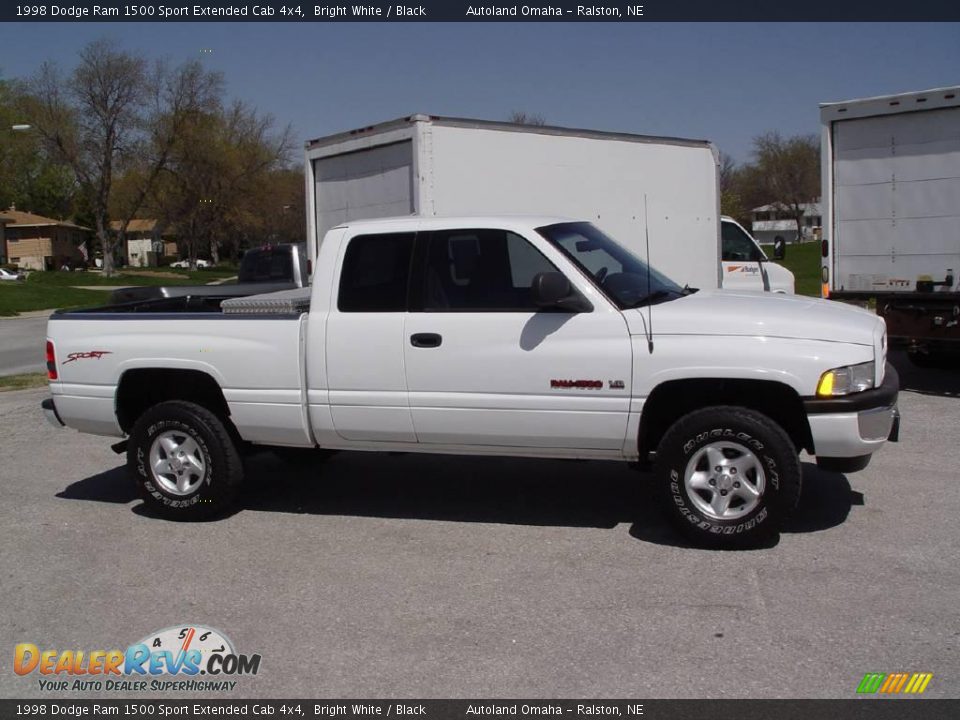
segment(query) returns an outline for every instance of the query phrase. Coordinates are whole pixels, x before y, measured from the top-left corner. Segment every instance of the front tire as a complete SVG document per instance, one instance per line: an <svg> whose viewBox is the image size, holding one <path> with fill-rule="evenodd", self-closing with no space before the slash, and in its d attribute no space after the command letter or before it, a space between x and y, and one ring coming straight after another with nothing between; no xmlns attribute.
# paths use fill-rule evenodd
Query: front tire
<svg viewBox="0 0 960 720"><path fill-rule="evenodd" d="M740 547L760 544L779 532L782 521L797 505L801 487L801 470L797 452L790 438L777 423L757 411L731 406L717 406L695 411L679 419L665 434L657 450L656 470L658 492L668 514L680 531L697 545L716 548Z"/></svg>
<svg viewBox="0 0 960 720"><path fill-rule="evenodd" d="M175 520L198 520L221 514L233 504L243 478L243 465L235 444L223 421L207 409L194 403L176 400L164 402L150 408L138 419L131 432L127 453L128 467L146 504L162 516Z"/></svg>

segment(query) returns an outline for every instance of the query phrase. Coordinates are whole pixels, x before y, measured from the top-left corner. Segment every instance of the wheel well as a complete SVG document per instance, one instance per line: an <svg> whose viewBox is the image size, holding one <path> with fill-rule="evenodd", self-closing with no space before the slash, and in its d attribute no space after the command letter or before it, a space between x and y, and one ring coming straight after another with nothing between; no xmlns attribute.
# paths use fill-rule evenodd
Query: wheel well
<svg viewBox="0 0 960 720"><path fill-rule="evenodd" d="M174 369L134 369L124 373L117 388L116 399L116 409L118 421L123 431L129 433L139 417L149 408L161 402L172 400L186 400L203 406L225 421L229 418L230 412L220 387L211 376L201 371Z"/></svg>
<svg viewBox="0 0 960 720"><path fill-rule="evenodd" d="M790 437L797 449L813 450L811 431L799 395L789 386L773 381L728 379L717 378L668 381L654 388L643 407L638 442L640 461L644 462L657 447L666 430L681 417L700 408L717 405L726 405L744 407L763 413L778 423Z"/></svg>

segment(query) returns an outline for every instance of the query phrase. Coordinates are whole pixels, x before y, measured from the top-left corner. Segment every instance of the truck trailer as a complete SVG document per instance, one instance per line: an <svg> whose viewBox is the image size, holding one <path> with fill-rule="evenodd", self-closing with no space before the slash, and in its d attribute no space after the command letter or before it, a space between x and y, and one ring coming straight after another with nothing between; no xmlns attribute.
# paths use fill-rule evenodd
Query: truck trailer
<svg viewBox="0 0 960 720"><path fill-rule="evenodd" d="M768 262L760 247L736 248L729 272L721 272L721 223L716 149L709 141L432 116L419 114L309 141L306 146L307 221L310 258L316 258L319 242L330 228L353 220L412 215L427 217L472 214L545 214L589 219L670 277L693 288L714 289L720 286L793 293L793 276L785 269Z"/></svg>
<svg viewBox="0 0 960 720"><path fill-rule="evenodd" d="M822 243L822 296L840 300L875 301L877 313L886 320L891 341L903 344L918 365L960 348L960 295L956 279L960 264L960 86L917 92L822 104L822 183L825 233Z"/></svg>

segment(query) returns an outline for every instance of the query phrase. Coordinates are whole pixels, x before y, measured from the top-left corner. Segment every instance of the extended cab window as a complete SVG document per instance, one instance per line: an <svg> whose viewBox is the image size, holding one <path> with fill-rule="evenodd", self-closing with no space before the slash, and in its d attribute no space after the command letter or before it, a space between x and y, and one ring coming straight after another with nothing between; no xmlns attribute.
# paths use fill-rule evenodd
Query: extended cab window
<svg viewBox="0 0 960 720"><path fill-rule="evenodd" d="M338 300L338 309L342 312L401 312L407 309L406 300L414 233L392 233L386 234L356 236L349 241L341 272Z"/></svg>
<svg viewBox="0 0 960 720"><path fill-rule="evenodd" d="M424 311L472 311L529 312L538 310L531 298L530 289L534 276L541 272L551 272L557 270L539 251L524 238L509 231L485 229L471 229L433 232L429 234L424 282Z"/></svg>

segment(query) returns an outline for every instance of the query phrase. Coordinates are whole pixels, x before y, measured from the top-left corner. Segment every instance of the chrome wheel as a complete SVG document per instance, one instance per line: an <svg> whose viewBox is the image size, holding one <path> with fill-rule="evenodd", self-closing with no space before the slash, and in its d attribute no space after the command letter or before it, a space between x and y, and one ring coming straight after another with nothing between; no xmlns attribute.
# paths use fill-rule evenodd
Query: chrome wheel
<svg viewBox="0 0 960 720"><path fill-rule="evenodd" d="M759 460L747 447L735 442L717 441L700 448L691 458L687 464L684 477L684 483L688 496L697 509L707 517L718 520L731 520L745 516L757 507L765 489L765 476Z"/></svg>
<svg viewBox="0 0 960 720"><path fill-rule="evenodd" d="M156 437L152 443L149 455L150 468L153 478L160 487L169 493L180 496L187 496L196 491L206 476L207 461L200 446L192 437L181 431L166 431Z"/></svg>

